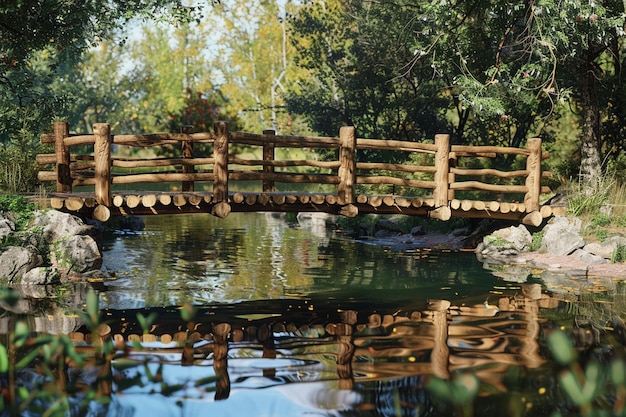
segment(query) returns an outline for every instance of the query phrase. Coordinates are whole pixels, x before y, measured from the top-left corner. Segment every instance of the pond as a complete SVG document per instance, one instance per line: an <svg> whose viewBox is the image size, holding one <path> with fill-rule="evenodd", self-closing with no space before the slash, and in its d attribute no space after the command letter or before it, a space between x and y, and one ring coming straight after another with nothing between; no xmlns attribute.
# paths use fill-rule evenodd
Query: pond
<svg viewBox="0 0 626 417"><path fill-rule="evenodd" d="M143 231L120 231L107 236L104 243L104 268L114 273L116 278L91 283L98 291L100 305L110 325L110 336L118 345L132 347L127 358L114 367L113 402L100 415L117 416L378 416L517 415L544 416L556 411L576 416L572 400L561 392L545 336L559 327L572 334L582 357L612 357L624 352L616 335L598 328L609 324L582 320L580 304L572 303L572 294L552 294L545 290L539 276L530 275L523 280L505 281L483 267L472 252L454 252L407 246L401 251L375 241L353 241L315 218L297 222L278 215L236 213L222 219L202 214L146 217ZM89 346L89 339L83 326L72 330L71 339ZM454 381L438 389L449 397L441 399L429 384L433 381ZM463 402L466 395L471 397L471 412ZM584 316L593 315L593 300Z"/></svg>

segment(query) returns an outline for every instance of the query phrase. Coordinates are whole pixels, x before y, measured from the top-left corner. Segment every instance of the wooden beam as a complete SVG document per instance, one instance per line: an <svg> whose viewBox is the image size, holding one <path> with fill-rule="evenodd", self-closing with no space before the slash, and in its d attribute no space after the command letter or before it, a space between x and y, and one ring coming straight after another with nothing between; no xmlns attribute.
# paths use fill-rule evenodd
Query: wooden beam
<svg viewBox="0 0 626 417"><path fill-rule="evenodd" d="M95 139L94 147L95 175L95 195L97 203L105 206L110 207L112 203L111 188L110 190L111 180L111 145L112 139L110 131L110 125L103 123L96 123L93 127Z"/></svg>
<svg viewBox="0 0 626 417"><path fill-rule="evenodd" d="M72 181L70 169L70 156L69 147L65 144L65 140L69 135L69 124L66 122L55 122L53 126L55 141L56 167L56 188L57 192L72 192Z"/></svg>
<svg viewBox="0 0 626 417"><path fill-rule="evenodd" d="M341 204L353 204L355 197L356 171L356 139L354 126L345 126L340 129L340 145L339 157L340 167L338 170L339 183L337 187L337 195Z"/></svg>

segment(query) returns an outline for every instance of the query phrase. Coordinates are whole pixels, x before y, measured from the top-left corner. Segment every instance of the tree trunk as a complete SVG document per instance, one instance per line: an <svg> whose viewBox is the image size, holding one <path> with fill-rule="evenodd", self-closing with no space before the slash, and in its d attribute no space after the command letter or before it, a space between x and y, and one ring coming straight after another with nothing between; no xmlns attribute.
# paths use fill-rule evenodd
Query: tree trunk
<svg viewBox="0 0 626 417"><path fill-rule="evenodd" d="M581 75L581 104L582 110L581 143L581 161L579 174L581 183L590 194L596 190L601 177L601 164L599 151L600 135L600 124L598 103L597 96L597 86L594 72L592 67L592 63L588 62L583 73Z"/></svg>

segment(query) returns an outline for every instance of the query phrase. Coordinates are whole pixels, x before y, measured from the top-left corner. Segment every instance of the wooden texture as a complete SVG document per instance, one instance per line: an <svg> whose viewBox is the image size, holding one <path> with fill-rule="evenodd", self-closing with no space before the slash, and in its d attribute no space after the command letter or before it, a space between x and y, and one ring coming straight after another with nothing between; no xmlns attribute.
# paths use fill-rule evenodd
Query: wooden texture
<svg viewBox="0 0 626 417"><path fill-rule="evenodd" d="M345 126L340 129L340 149L339 158L340 166L338 171L339 183L337 187L337 194L341 204L350 204L354 202L355 195L356 173L356 143L355 128L352 126Z"/></svg>
<svg viewBox="0 0 626 417"><path fill-rule="evenodd" d="M55 142L55 153L37 155L38 164L55 164L55 171L39 171L38 178L42 181L56 181L58 191L50 197L50 206L90 216L100 206L107 206L111 215L189 213L208 212L223 218L232 212L273 211L291 212L320 211L349 216L370 213L426 216L444 221L454 216L515 220L531 225L538 224L555 213L553 208L539 204L539 195L551 191L540 182L551 175L541 170L541 161L548 156L541 149L541 139L530 139L526 149L485 146L450 146L450 135L436 135L433 144L391 140L356 138L354 127L342 127L337 138L276 135L276 131L266 130L262 135L230 131L227 122L215 122L212 132L193 133L193 127L184 127L177 133L112 136L108 124L95 124L93 135L70 135L67 123L55 124L55 135L42 135L42 141ZM489 168L474 169L462 158L492 158L498 155L513 155L527 159L525 169L508 171ZM180 154L165 158L111 156L112 144L128 147L165 147ZM414 160L411 153L419 153L420 164L377 161L358 162L355 157L361 149L403 153L398 159ZM277 160L277 148L322 149L338 150L337 160L316 161L314 152L294 159ZM230 193L229 188L241 181L261 184L262 192ZM139 186L133 191L129 184L167 183L172 192L148 193ZM195 143L213 144L212 157L194 157ZM71 194L72 188L93 186L94 194L88 197ZM69 153L72 146L93 146L93 152ZM242 146L249 147L251 157L237 157L236 152ZM112 186L129 190L111 195ZM303 184L318 192L299 192ZM371 190L390 190L388 194L375 195ZM279 182L282 190L289 190L289 184L297 184L288 191L276 192ZM213 190L196 193L201 184L202 190Z"/></svg>
<svg viewBox="0 0 626 417"><path fill-rule="evenodd" d="M528 190L524 198L524 203L529 207L531 211L536 211L540 209L539 203L541 191L541 180L542 176L541 171L541 151L542 141L538 138L532 138L527 140L527 148L530 153L527 158L527 164L526 166L528 173L526 177L526 186Z"/></svg>
<svg viewBox="0 0 626 417"><path fill-rule="evenodd" d="M275 130L263 130L263 136L266 140L263 144L263 172L267 174L274 174L274 168L276 166L271 163L275 160L275 145L272 139L275 135ZM264 179L262 182L262 187L264 192L275 192L275 181L268 179Z"/></svg>
<svg viewBox="0 0 626 417"><path fill-rule="evenodd" d="M193 159L194 155L194 142L191 140L185 140L181 142L182 165L182 172L185 174L192 174L195 172L195 168L193 164L188 163L189 160ZM182 181L182 190L186 192L194 192L194 181ZM193 126L183 126L181 129L181 134L189 135L193 134L194 129Z"/></svg>
<svg viewBox="0 0 626 417"><path fill-rule="evenodd" d="M435 136L435 144L437 148L435 156L435 165L437 169L434 180L435 184L434 197L436 207L448 206L449 173L450 136L440 134Z"/></svg>
<svg viewBox="0 0 626 417"><path fill-rule="evenodd" d="M102 123L94 124L94 131L95 141L94 145L95 177L95 194L96 200L100 205L110 206L112 203L111 191L110 187L111 183L111 142L110 125Z"/></svg>
<svg viewBox="0 0 626 417"><path fill-rule="evenodd" d="M69 135L69 124L66 122L55 122L53 126L55 139L56 169L56 188L57 192L72 192L72 180L70 170L70 154L69 147L65 144L65 140Z"/></svg>
<svg viewBox="0 0 626 417"><path fill-rule="evenodd" d="M214 174L213 192L215 201L219 203L228 201L228 151L229 147L228 130L228 125L224 122L217 122L213 124L215 136L214 151L214 157L215 161L213 174Z"/></svg>

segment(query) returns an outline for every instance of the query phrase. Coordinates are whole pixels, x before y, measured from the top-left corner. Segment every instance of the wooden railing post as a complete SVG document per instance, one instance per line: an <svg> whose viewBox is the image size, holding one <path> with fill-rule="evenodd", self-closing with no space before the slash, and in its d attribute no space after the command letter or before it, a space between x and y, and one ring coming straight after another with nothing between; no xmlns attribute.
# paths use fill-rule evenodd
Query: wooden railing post
<svg viewBox="0 0 626 417"><path fill-rule="evenodd" d="M448 205L449 178L450 172L450 136L447 134L436 134L435 139L436 150L435 157L435 165L436 171L434 177L435 186L434 193L434 209L430 214L431 217L441 220L449 220L451 216L451 211Z"/></svg>
<svg viewBox="0 0 626 417"><path fill-rule="evenodd" d="M110 125L103 123L95 123L93 127L95 142L94 141L95 183L95 198L97 203L111 208L112 203L111 186L111 149L112 137L110 131Z"/></svg>
<svg viewBox="0 0 626 417"><path fill-rule="evenodd" d="M452 172L452 168L456 168L458 159L456 153L454 152L450 152L449 155L449 164L450 172L448 176L448 184L452 184L455 180L456 177L454 173ZM448 188L448 201L451 201L455 199L455 190L451 188Z"/></svg>
<svg viewBox="0 0 626 417"><path fill-rule="evenodd" d="M263 148L263 161L268 165L263 165L263 173L273 174L275 170L274 169L274 165L269 164L270 161L274 161L275 155L275 144L273 138L275 135L275 130L264 130L263 133L264 137ZM262 182L263 192L275 192L275 182L271 180L264 179Z"/></svg>
<svg viewBox="0 0 626 417"><path fill-rule="evenodd" d="M528 212L534 211L538 211L540 207L539 203L541 191L541 178L542 142L541 138L532 138L527 140L527 148L530 152L527 161L526 168L528 172L525 184L528 190L524 198L524 203Z"/></svg>
<svg viewBox="0 0 626 417"><path fill-rule="evenodd" d="M55 144L56 164L56 173L57 179L56 192L72 192L72 181L70 169L70 153L69 148L65 146L64 139L69 137L69 124L66 122L55 122L53 126Z"/></svg>
<svg viewBox="0 0 626 417"><path fill-rule="evenodd" d="M193 141L189 140L182 140L182 172L185 174L191 174L195 173L195 169L194 165L189 163L184 160L188 159L192 159L194 156L194 146ZM194 192L194 181L182 181L182 192ZM186 134L194 134L194 127L186 125L181 127L181 133Z"/></svg>
<svg viewBox="0 0 626 417"><path fill-rule="evenodd" d="M218 121L213 124L215 137L214 144L214 168L213 197L215 204L212 210L212 214L223 219L230 214L231 208L229 203L228 186L228 158L229 136L229 127L227 122L223 121Z"/></svg>
<svg viewBox="0 0 626 417"><path fill-rule="evenodd" d="M339 158L340 166L338 170L339 182L337 189L338 199L340 204L352 204L355 199L356 167L356 136L354 126L343 126L340 130L340 145Z"/></svg>

